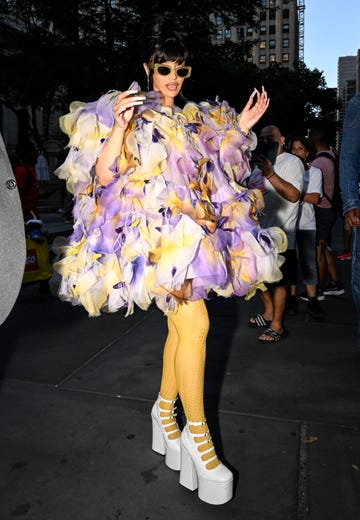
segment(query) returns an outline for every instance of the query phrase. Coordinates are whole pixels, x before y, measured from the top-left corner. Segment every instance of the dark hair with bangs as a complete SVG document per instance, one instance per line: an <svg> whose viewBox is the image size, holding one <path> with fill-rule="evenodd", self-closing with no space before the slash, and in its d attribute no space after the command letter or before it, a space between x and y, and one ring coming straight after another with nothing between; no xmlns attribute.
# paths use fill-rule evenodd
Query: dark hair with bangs
<svg viewBox="0 0 360 520"><path fill-rule="evenodd" d="M189 53L183 42L178 37L174 36L166 39L166 40L156 45L149 59L148 63L163 63L167 61L175 62L179 64L186 62L189 58Z"/></svg>
<svg viewBox="0 0 360 520"><path fill-rule="evenodd" d="M139 52L141 58L141 62L150 65L158 63L163 63L167 61L174 62L178 64L186 63L188 66L191 56L186 44L187 35L181 30L180 30L173 13L165 13L163 14L155 14L142 22L137 41L137 45L140 45ZM177 98L177 106L182 107L188 101L181 90ZM147 79L149 91L152 87L153 70L151 70Z"/></svg>

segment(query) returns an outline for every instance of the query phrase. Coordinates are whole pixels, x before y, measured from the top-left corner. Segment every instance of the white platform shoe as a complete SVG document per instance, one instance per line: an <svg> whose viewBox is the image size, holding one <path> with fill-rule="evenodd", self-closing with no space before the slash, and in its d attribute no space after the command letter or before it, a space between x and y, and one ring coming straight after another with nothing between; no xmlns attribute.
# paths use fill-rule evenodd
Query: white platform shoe
<svg viewBox="0 0 360 520"><path fill-rule="evenodd" d="M231 500L233 493L233 473L218 460L215 452L209 431L206 426L206 422L195 423L187 422L181 434L181 455L180 484L193 491L198 488L198 495L201 500L210 504L217 505L223 504ZM202 433L192 433L192 431L198 431Z"/></svg>
<svg viewBox="0 0 360 520"><path fill-rule="evenodd" d="M160 393L152 408L151 414L152 422L152 449L156 452L162 455L165 455L165 464L171 469L176 470L180 470L180 431L176 419L175 406L176 400L172 401L161 398ZM160 407L160 403L165 403L168 405L172 405L169 409Z"/></svg>

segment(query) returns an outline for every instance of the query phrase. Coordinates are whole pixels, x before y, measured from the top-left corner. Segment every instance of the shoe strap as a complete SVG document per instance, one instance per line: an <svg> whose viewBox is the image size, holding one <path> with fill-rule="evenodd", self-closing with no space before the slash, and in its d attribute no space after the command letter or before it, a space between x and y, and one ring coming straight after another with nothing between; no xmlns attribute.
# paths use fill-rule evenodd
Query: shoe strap
<svg viewBox="0 0 360 520"><path fill-rule="evenodd" d="M159 392L158 397L159 401L162 401L166 403L172 403L174 406L176 402L178 398L177 396L174 400L168 400L163 398Z"/></svg>
<svg viewBox="0 0 360 520"><path fill-rule="evenodd" d="M177 415L176 410L176 406L174 406L177 400L177 398L174 400L168 400L163 398L159 392L158 396L158 400L159 414L162 421L166 420L173 419L173 422L176 422L176 417ZM174 405L173 406L172 408L168 409L161 408L160 405L161 401L162 402ZM169 425L173 423L168 423Z"/></svg>
<svg viewBox="0 0 360 520"><path fill-rule="evenodd" d="M193 438L198 450L204 463L208 464L213 461L218 459L213 443L211 435L209 429L203 433L194 433L190 431L189 426L203 426L207 425L207 421L205 420L201 422L192 422L188 421L187 424L189 432ZM207 449L206 445L210 445Z"/></svg>
<svg viewBox="0 0 360 520"><path fill-rule="evenodd" d="M211 434L210 433L209 429L208 429L204 432L198 432L194 433L190 430L190 426L198 427L199 426L203 426L207 425L207 421L205 420L201 422L187 422L188 429L190 433L195 438L199 439L195 441L198 446L201 446L208 443L212 442Z"/></svg>
<svg viewBox="0 0 360 520"><path fill-rule="evenodd" d="M190 426L203 426L208 423L207 422L206 419L204 421L196 422L187 421L187 425Z"/></svg>

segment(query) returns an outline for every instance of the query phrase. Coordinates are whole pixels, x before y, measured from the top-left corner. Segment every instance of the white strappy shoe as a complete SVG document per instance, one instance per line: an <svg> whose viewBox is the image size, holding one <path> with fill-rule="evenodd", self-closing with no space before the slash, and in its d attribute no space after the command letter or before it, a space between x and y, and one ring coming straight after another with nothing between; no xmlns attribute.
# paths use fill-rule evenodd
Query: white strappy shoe
<svg viewBox="0 0 360 520"><path fill-rule="evenodd" d="M156 452L162 455L165 455L165 464L171 469L176 470L180 470L180 435L181 433L176 420L175 406L176 400L172 401L164 399L159 394L157 399L152 408L151 414L152 422L152 449ZM160 406L161 403L172 404L171 408L167 409Z"/></svg>
<svg viewBox="0 0 360 520"><path fill-rule="evenodd" d="M198 488L198 495L201 500L210 504L217 505L223 504L231 500L233 493L233 473L219 461L216 455L210 434L205 421L195 423L187 422L181 434L181 457L180 484L193 491Z"/></svg>

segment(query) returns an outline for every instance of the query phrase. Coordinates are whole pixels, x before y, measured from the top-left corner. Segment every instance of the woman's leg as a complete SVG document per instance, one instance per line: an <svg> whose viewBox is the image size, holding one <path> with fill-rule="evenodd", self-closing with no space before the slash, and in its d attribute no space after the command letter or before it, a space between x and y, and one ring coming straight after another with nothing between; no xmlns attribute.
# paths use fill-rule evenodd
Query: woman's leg
<svg viewBox="0 0 360 520"><path fill-rule="evenodd" d="M168 467L174 470L180 470L180 437L181 433L176 420L176 408L175 404L178 394L174 367L178 341L178 335L172 322L168 318L168 334L165 345L163 355L163 364L162 377L159 395L152 408L151 414L152 420L152 449L156 452L165 455L165 462Z"/></svg>
<svg viewBox="0 0 360 520"><path fill-rule="evenodd" d="M164 399L174 401L178 395L178 390L175 373L175 360L178 344L178 335L175 327L170 318L168 317L167 321L168 327L168 335L165 344L163 354L163 361L162 376L160 388L160 394Z"/></svg>
<svg viewBox="0 0 360 520"><path fill-rule="evenodd" d="M169 316L176 329L179 339L175 359L175 368L176 380L187 421L181 436L181 459L180 484L191 490L198 488L198 495L200 499L212 504L223 504L232 498L233 474L219 460L216 454L205 417L204 406L204 383L206 352L206 340L209 328L209 320L207 310L203 300L189 302L179 305L176 311Z"/></svg>
<svg viewBox="0 0 360 520"><path fill-rule="evenodd" d="M209 328L209 320L207 310L203 300L199 300L194 302L188 302L178 306L177 310L168 317L175 327L178 335L178 342L175 359L175 367L176 381L180 396L183 405L187 420L193 422L200 422L205 420L204 406L203 402L204 384L204 378L206 355L206 340Z"/></svg>

